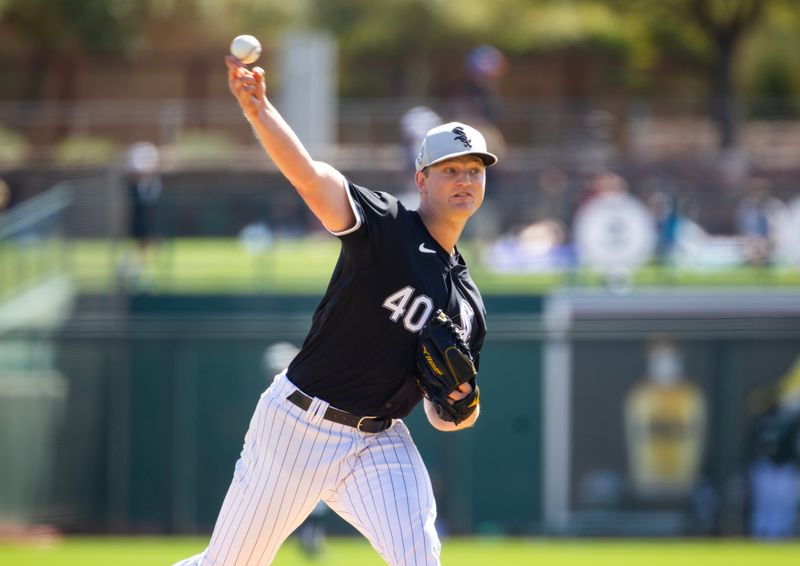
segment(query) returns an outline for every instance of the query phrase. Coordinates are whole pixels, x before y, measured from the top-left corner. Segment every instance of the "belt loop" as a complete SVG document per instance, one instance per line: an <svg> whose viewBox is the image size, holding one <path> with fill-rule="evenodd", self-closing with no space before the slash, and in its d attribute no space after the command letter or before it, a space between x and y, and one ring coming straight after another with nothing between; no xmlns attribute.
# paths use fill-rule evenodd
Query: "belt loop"
<svg viewBox="0 0 800 566"><path fill-rule="evenodd" d="M285 369L274 376L272 383L272 387L274 387L274 391L280 396L284 396L285 392L295 389L287 377L286 369Z"/></svg>
<svg viewBox="0 0 800 566"><path fill-rule="evenodd" d="M310 423L316 425L320 425L330 404L318 398L314 397L307 411L307 417Z"/></svg>

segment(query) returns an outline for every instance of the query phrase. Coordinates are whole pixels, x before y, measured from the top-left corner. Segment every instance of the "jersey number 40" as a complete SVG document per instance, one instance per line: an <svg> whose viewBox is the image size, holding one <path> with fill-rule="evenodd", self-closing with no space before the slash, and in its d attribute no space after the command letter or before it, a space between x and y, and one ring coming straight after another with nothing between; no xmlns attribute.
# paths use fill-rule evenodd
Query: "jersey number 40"
<svg viewBox="0 0 800 566"><path fill-rule="evenodd" d="M391 294L384 301L382 306L391 312L390 318L394 323L402 318L405 328L412 332L419 332L427 321L433 310L433 304L432 299L423 294L415 295L415 289L409 286L407 286Z"/></svg>

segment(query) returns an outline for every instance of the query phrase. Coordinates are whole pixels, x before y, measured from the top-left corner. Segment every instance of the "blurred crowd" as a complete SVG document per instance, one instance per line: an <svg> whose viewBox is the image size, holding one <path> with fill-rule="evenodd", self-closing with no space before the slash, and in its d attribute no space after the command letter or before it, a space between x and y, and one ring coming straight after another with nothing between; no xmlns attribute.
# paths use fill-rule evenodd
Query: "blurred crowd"
<svg viewBox="0 0 800 566"><path fill-rule="evenodd" d="M715 196L710 191L699 198L696 192L679 187L669 187L668 179L649 178L639 182L611 169L601 168L587 172L577 172L557 167L547 167L540 172L529 193L530 200L512 211L518 221L505 231L487 251L484 260L497 271L540 272L587 267L609 272L615 269L634 269L648 263L669 267L709 270L742 266L768 267L796 263L800 239L797 225L800 220L800 192L784 200L775 195L770 179L761 175L746 176L732 188L732 210L724 210L725 193ZM710 228L703 224L706 218L712 220Z"/></svg>

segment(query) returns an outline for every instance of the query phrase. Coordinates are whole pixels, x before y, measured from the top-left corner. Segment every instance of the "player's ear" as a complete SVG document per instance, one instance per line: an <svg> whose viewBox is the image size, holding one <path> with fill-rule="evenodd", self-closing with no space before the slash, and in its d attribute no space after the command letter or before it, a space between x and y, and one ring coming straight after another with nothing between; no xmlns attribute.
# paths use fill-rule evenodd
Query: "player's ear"
<svg viewBox="0 0 800 566"><path fill-rule="evenodd" d="M415 181L419 191L423 193L428 191L426 186L427 178L423 172L415 172Z"/></svg>

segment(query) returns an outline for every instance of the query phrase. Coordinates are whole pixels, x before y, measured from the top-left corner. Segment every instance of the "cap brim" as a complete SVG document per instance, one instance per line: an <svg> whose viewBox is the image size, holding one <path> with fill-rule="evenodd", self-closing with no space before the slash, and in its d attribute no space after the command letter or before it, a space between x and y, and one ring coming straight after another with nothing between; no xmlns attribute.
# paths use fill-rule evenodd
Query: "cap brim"
<svg viewBox="0 0 800 566"><path fill-rule="evenodd" d="M454 158L466 155L473 155L481 159L486 167L494 165L498 160L497 156L491 153L486 152L464 151L462 152L457 152L443 156L433 161L420 169L420 171L426 167Z"/></svg>

